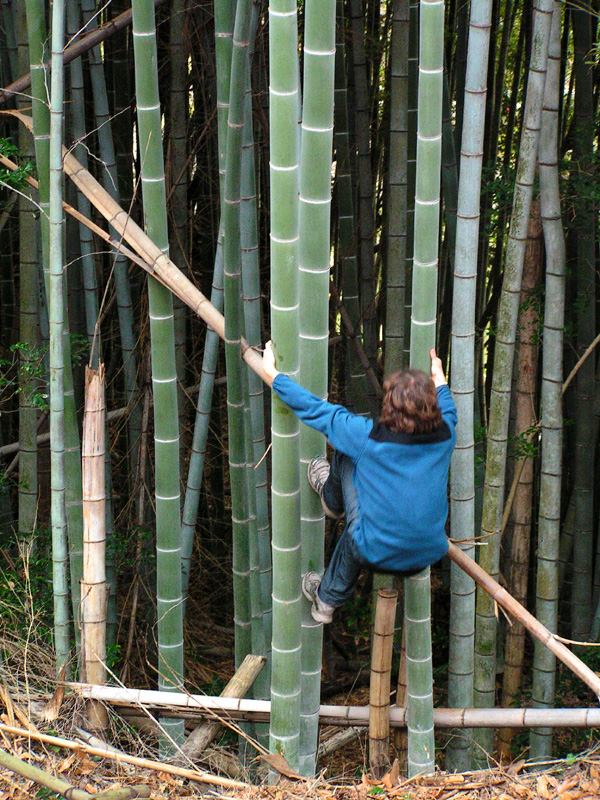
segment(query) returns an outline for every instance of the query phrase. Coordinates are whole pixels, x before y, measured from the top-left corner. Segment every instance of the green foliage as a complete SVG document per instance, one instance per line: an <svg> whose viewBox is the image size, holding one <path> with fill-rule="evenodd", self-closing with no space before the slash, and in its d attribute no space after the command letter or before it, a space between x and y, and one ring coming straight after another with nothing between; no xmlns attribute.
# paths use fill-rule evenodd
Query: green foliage
<svg viewBox="0 0 600 800"><path fill-rule="evenodd" d="M80 366L82 362L88 358L91 347L90 343L87 337L71 333L70 335L71 355L71 359L73 366Z"/></svg>
<svg viewBox="0 0 600 800"><path fill-rule="evenodd" d="M519 459L536 457L539 451L539 434L540 430L538 424L534 424L528 428L517 436L511 438L514 457Z"/></svg>
<svg viewBox="0 0 600 800"><path fill-rule="evenodd" d="M33 163L26 161L20 164L17 170L13 171L0 166L0 182L9 188L20 189L24 186L26 179L33 171ZM0 138L0 154L13 161L19 158L19 149L8 139Z"/></svg>
<svg viewBox="0 0 600 800"><path fill-rule="evenodd" d="M17 342L9 347L7 358L0 358L0 410L11 398L21 393L25 393L30 403L40 410L47 410L48 406L47 401L48 395L40 390L39 386L44 376L44 357L47 352L46 348L35 347L23 342Z"/></svg>

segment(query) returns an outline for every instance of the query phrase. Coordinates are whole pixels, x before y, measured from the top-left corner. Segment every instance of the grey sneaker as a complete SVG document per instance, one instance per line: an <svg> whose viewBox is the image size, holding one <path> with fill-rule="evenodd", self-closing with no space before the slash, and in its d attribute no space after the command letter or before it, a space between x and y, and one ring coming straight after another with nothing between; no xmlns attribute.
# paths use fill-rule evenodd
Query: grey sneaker
<svg viewBox="0 0 600 800"><path fill-rule="evenodd" d="M321 582L321 578L317 572L307 572L302 577L302 591L307 600L312 603L311 610L311 614L314 620L324 624L328 624L332 622L333 614L335 607L328 605L321 600L318 595L318 590Z"/></svg>
<svg viewBox="0 0 600 800"><path fill-rule="evenodd" d="M323 498L323 490L330 472L330 465L326 458L320 456L316 456L310 460L307 470L307 475L309 484L314 491L319 495L324 512L330 519L341 519L342 513L337 513L330 509Z"/></svg>

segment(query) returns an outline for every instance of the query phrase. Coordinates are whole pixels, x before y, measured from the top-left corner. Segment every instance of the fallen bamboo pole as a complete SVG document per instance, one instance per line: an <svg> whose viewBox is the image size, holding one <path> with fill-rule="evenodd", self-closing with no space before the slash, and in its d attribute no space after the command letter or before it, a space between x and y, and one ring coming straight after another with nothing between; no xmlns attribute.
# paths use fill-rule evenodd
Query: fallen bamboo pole
<svg viewBox="0 0 600 800"><path fill-rule="evenodd" d="M221 693L220 697L229 697L240 698L246 695L266 663L266 657L252 654L248 654ZM218 734L222 727L222 721L206 721L190 733L182 747L182 753L192 761L197 760L205 749Z"/></svg>
<svg viewBox="0 0 600 800"><path fill-rule="evenodd" d="M101 700L112 705L157 710L168 708L172 716L177 715L214 718L217 713L227 718L260 722L268 722L270 713L270 701L196 695L75 683L64 684L81 697ZM523 728L536 727L567 727L584 728L600 726L600 707L574 709L494 708L434 709L434 721L436 726L444 728L458 727L473 728L511 727ZM319 723L327 725L364 727L369 725L369 706L343 706L321 705L319 712ZM405 727L406 709L392 706L390 710L390 726L395 727Z"/></svg>
<svg viewBox="0 0 600 800"><path fill-rule="evenodd" d="M453 543L449 542L448 556L481 586L485 589L496 602L509 612L536 638L546 647L576 675L591 688L600 700L600 677L588 667L529 612L477 564Z"/></svg>
<svg viewBox="0 0 600 800"><path fill-rule="evenodd" d="M105 24L78 39L72 44L65 48L63 55L63 65L66 65L81 55L99 44L120 30L131 24L132 16L132 10L128 9ZM16 80L6 87L0 90L0 106L16 95L23 92L31 86L31 73L27 73ZM162 4L166 0L154 0L155 8ZM44 66L49 70L51 65L49 60Z"/></svg>

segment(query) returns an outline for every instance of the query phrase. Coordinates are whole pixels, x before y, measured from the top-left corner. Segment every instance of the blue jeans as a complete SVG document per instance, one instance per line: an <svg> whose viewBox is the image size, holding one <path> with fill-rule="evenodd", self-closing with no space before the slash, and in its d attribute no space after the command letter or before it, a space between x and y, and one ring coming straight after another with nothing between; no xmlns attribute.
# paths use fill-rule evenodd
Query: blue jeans
<svg viewBox="0 0 600 800"><path fill-rule="evenodd" d="M358 495L352 479L353 465L350 459L338 451L334 451L329 476L323 488L323 499L331 511L340 514L345 512L345 525L322 579L318 592L319 598L325 603L336 608L344 603L352 596L361 571L365 567L372 567L363 557L357 547L353 534L359 520ZM418 569L404 572L392 573L400 577L408 577L423 571Z"/></svg>
<svg viewBox="0 0 600 800"><path fill-rule="evenodd" d="M352 480L353 464L347 456L335 450L333 457L329 476L323 488L323 498L328 507L335 513L346 513L345 526L335 548L329 564L323 576L318 592L320 599L331 606L338 607L351 597L361 571L366 564L359 552L352 533L358 522L358 496Z"/></svg>

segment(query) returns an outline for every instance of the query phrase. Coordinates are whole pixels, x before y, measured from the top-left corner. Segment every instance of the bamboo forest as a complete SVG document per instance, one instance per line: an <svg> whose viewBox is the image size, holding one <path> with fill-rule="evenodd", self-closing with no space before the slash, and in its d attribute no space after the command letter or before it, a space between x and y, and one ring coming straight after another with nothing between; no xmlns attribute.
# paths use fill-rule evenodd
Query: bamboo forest
<svg viewBox="0 0 600 800"><path fill-rule="evenodd" d="M34 720L33 686L44 701L48 735L69 736L68 715L107 746L124 747L121 736L147 737L147 751L167 769L202 769L221 780L274 783L278 776L312 778L328 768L330 753L355 752L351 777L466 772L525 758L539 763L589 747L600 724L600 455L600 306L597 184L600 81L599 4L536 0L155 0L0 0L0 706L8 690ZM301 591L303 573L323 574L345 522L328 519L306 476L310 460L332 454L324 435L302 423L271 387L262 353L271 339L277 371L360 417L379 418L385 375L411 367L431 373L431 349L440 357L459 419L447 486L449 555L410 577L363 569L355 595L323 626Z"/></svg>

